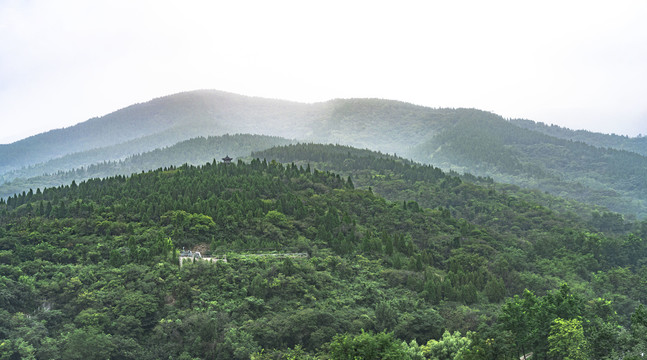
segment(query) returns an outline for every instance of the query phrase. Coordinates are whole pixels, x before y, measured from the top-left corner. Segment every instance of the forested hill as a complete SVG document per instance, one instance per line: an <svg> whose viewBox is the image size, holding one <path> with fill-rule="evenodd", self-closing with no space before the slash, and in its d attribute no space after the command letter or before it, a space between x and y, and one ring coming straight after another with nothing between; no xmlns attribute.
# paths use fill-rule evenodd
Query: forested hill
<svg viewBox="0 0 647 360"><path fill-rule="evenodd" d="M272 159L288 164L292 163L338 173L345 177L350 176L357 188L370 189L391 201L404 202L405 206L446 209L454 216L482 226L487 226L490 231L522 237L530 236L539 227L546 226L566 228L585 223L597 231L621 233L633 230L630 224L625 222L620 214L610 212L604 208L592 206L540 192L523 189L517 186L496 183L490 178L479 178L469 174L445 173L438 168L413 162L390 155L338 145L304 144L290 144L252 153L252 157Z"/></svg>
<svg viewBox="0 0 647 360"><path fill-rule="evenodd" d="M573 130L555 125L548 125L543 123L530 120L520 119L514 119L510 121L516 125L528 129L538 131L551 136L563 139L583 142L596 147L606 147L618 150L624 150L634 152L647 157L647 137L643 136L635 137L630 137L613 134L607 134L597 133L585 130Z"/></svg>
<svg viewBox="0 0 647 360"><path fill-rule="evenodd" d="M636 153L592 146L584 143L561 139L519 127L497 116L491 114L477 117L464 117L416 148L410 155L414 160L433 164L442 168L468 172L476 175L492 177L495 181L516 184L527 188L536 189L571 198L591 204L601 205L615 211L644 218L647 214L647 158Z"/></svg>
<svg viewBox="0 0 647 360"><path fill-rule="evenodd" d="M5 358L234 359L318 358L323 359L369 358L378 352L384 359L433 359L446 352L467 359L515 359L531 351L537 357L613 358L635 356L647 345L644 281L647 277L645 233L626 234L596 233L575 219L562 220L538 204L511 204L507 206L534 208L537 216L529 223L517 223L521 218L507 220L524 231L524 236L497 231L496 209L479 211L482 220L472 222L456 218L446 208L426 209L413 200L389 202L370 190L355 189L354 179L305 166L255 159L248 164L210 163L200 167L186 165L131 175L92 180L0 200L0 353ZM405 169L402 181L419 181L439 184L432 190L448 194L450 201L461 201L461 192L480 193L479 204L491 204L507 196L496 190L471 185L431 167L414 168L397 159L388 166ZM184 247L222 258L226 254L227 262L177 265L178 250ZM278 253L306 252L309 257L292 259L256 255L274 251ZM362 152L341 162L361 162Z"/></svg>
<svg viewBox="0 0 647 360"><path fill-rule="evenodd" d="M252 151L258 151L275 146L288 144L294 141L276 137L244 134L236 134L186 140L168 147L130 156L118 161L103 161L93 162L103 153L111 150L89 151L70 155L28 168L11 172L0 176L0 198L6 197L32 189L41 189L69 184L73 181L78 182L93 178L101 178L118 175L126 175L155 169L166 166L179 166L186 163L192 165L201 165L229 155L235 159L242 157L248 158ZM113 150L120 153L119 146L115 146ZM57 170L62 168L74 170L65 171Z"/></svg>

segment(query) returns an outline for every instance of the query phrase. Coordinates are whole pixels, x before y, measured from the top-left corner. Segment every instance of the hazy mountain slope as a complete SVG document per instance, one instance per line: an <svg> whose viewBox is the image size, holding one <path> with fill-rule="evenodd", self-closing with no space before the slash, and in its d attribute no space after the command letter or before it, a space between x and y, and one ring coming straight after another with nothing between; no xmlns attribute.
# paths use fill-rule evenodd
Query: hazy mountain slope
<svg viewBox="0 0 647 360"><path fill-rule="evenodd" d="M414 159L442 167L465 171L478 175L493 177L496 181L513 183L532 188L536 188L556 194L607 207L612 210L628 214L636 214L641 217L647 215L647 158L635 153L591 146L583 143L560 139L537 132L521 128L493 114L485 113L479 117L465 117L417 147L411 155Z"/></svg>
<svg viewBox="0 0 647 360"><path fill-rule="evenodd" d="M470 113L474 110L466 109L434 109L397 101L377 99L336 99L323 104L326 110L322 112L321 121L313 123L313 133L309 139L316 142L344 144L359 148L367 148L392 153L404 153L412 146L425 140L453 122L464 113Z"/></svg>
<svg viewBox="0 0 647 360"><path fill-rule="evenodd" d="M516 125L524 128L537 131L555 137L568 140L579 141L598 147L606 147L621 150L631 151L647 157L647 137L636 137L632 138L614 134L605 134L592 132L584 130L573 130L555 125L548 125L543 123L530 120L520 119L512 119L511 122Z"/></svg>
<svg viewBox="0 0 647 360"><path fill-rule="evenodd" d="M334 142L392 152L404 151L414 144L433 134L463 112L473 110L433 109L391 100L364 99L332 100L324 103L306 104L238 95L212 90L201 90L172 95L133 105L102 117L92 119L72 127L50 131L7 145L0 145L0 174L40 163L70 154L94 150L95 154L84 154L88 159L67 164L68 158L61 164L62 168L47 168L48 172L64 170L101 161L115 160L131 155L170 145L180 141L199 136L221 135L227 133L241 133L260 134L320 142Z"/></svg>
<svg viewBox="0 0 647 360"><path fill-rule="evenodd" d="M177 166L187 163L191 165L200 165L220 159L228 155L236 159L240 157L248 157L251 152L261 150L275 146L288 144L294 141L276 137L257 135L224 135L217 137L199 138L183 141L169 147L131 156L120 161L114 161L98 162L92 165L75 168L69 171L57 171L50 174L23 178L16 178L9 182L0 185L0 198L5 197L31 189L42 189L71 183L73 180L78 182L93 178L101 178L118 175L127 175L168 166ZM57 163L73 155L60 159L52 160L42 166L46 168L53 168L52 162ZM88 157L94 154L94 151L90 151ZM87 153L80 153L79 156Z"/></svg>
<svg viewBox="0 0 647 360"><path fill-rule="evenodd" d="M119 161L135 154L139 154L147 152L153 149L168 147L190 138L202 137L205 132L195 127L186 127L169 129L155 134L139 138L115 145L88 150L70 154L41 163L8 172L4 174L0 175L0 184L19 178L25 179L35 177L74 170L81 167L85 167L105 162Z"/></svg>
<svg viewBox="0 0 647 360"><path fill-rule="evenodd" d="M295 137L304 135L303 124L307 124L307 112L315 108L308 105L284 101L248 97L219 91L204 90L177 94L155 99L145 103L133 105L99 118L94 118L69 128L54 130L10 144L0 146L0 173L42 162L68 154L119 144L146 136L150 144L138 151L147 151L197 136L218 135L229 133L252 133ZM150 135L161 135L156 138Z"/></svg>

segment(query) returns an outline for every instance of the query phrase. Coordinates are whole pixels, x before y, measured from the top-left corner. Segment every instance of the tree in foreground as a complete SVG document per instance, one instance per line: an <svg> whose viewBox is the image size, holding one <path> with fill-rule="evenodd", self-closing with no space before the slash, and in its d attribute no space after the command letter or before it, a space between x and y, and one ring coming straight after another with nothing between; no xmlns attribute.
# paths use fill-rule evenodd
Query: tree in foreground
<svg viewBox="0 0 647 360"><path fill-rule="evenodd" d="M346 334L335 336L330 346L330 355L331 359L338 360L381 359L406 360L411 359L406 347L390 333L381 332L376 334L362 331L361 334L355 335Z"/></svg>
<svg viewBox="0 0 647 360"><path fill-rule="evenodd" d="M587 352L587 343L585 338L581 320L577 319L566 320L561 318L558 318L553 321L548 339L549 345L549 354L557 359L572 360L584 360L588 359Z"/></svg>

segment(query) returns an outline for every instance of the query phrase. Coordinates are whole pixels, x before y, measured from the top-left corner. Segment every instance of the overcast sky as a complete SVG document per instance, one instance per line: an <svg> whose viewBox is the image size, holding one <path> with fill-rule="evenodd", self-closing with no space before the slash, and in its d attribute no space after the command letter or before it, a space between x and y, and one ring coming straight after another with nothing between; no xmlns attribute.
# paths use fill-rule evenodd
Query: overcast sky
<svg viewBox="0 0 647 360"><path fill-rule="evenodd" d="M632 135L647 133L647 1L402 1L260 1L0 0L0 143L6 143L55 128L66 127L152 98L195 89L217 89L241 94L310 102L352 97L374 97L400 100L433 107L469 107L491 111L508 118L524 118L578 129Z"/></svg>

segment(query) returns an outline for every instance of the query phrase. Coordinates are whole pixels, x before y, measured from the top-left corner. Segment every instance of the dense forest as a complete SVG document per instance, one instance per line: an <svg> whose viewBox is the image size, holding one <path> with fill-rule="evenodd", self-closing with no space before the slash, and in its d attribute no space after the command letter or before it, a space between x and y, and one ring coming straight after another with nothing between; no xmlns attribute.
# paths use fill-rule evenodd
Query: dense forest
<svg viewBox="0 0 647 360"><path fill-rule="evenodd" d="M594 231L623 232L632 228L621 214L611 212L602 207L593 206L562 198L538 191L527 190L514 185L495 183L491 178L477 177L468 173L462 174L452 171L446 174L438 168L428 165L418 164L396 156L339 145L301 144L290 144L252 153L252 157L269 158L285 163L294 163L304 166L311 165L316 168L352 177L356 187L366 189L370 188L390 201L400 202L413 200L425 208L445 208L454 216L503 232L512 232L516 235L526 235L525 231L544 224L554 224L558 222L561 227L572 226L573 222L583 223L587 221ZM523 227L511 227L507 221L511 218L516 218L520 222L527 222ZM445 191L459 183L456 191ZM530 206L527 204L538 204L542 207ZM548 213L544 207L554 211Z"/></svg>
<svg viewBox="0 0 647 360"><path fill-rule="evenodd" d="M529 352L537 359L637 359L647 346L647 295L644 291L647 274L647 222L625 222L620 215L568 201L553 200L548 195L495 184L491 179L443 172L432 166L415 164L401 158L338 146L291 145L256 154L247 162L168 166L144 173L89 179L42 191L38 189L0 200L0 339L0 358L77 359L315 359L516 359ZM177 264L181 249L190 249L222 261ZM585 209L591 216L577 216L575 209ZM285 257L291 253L306 253L306 257Z"/></svg>

